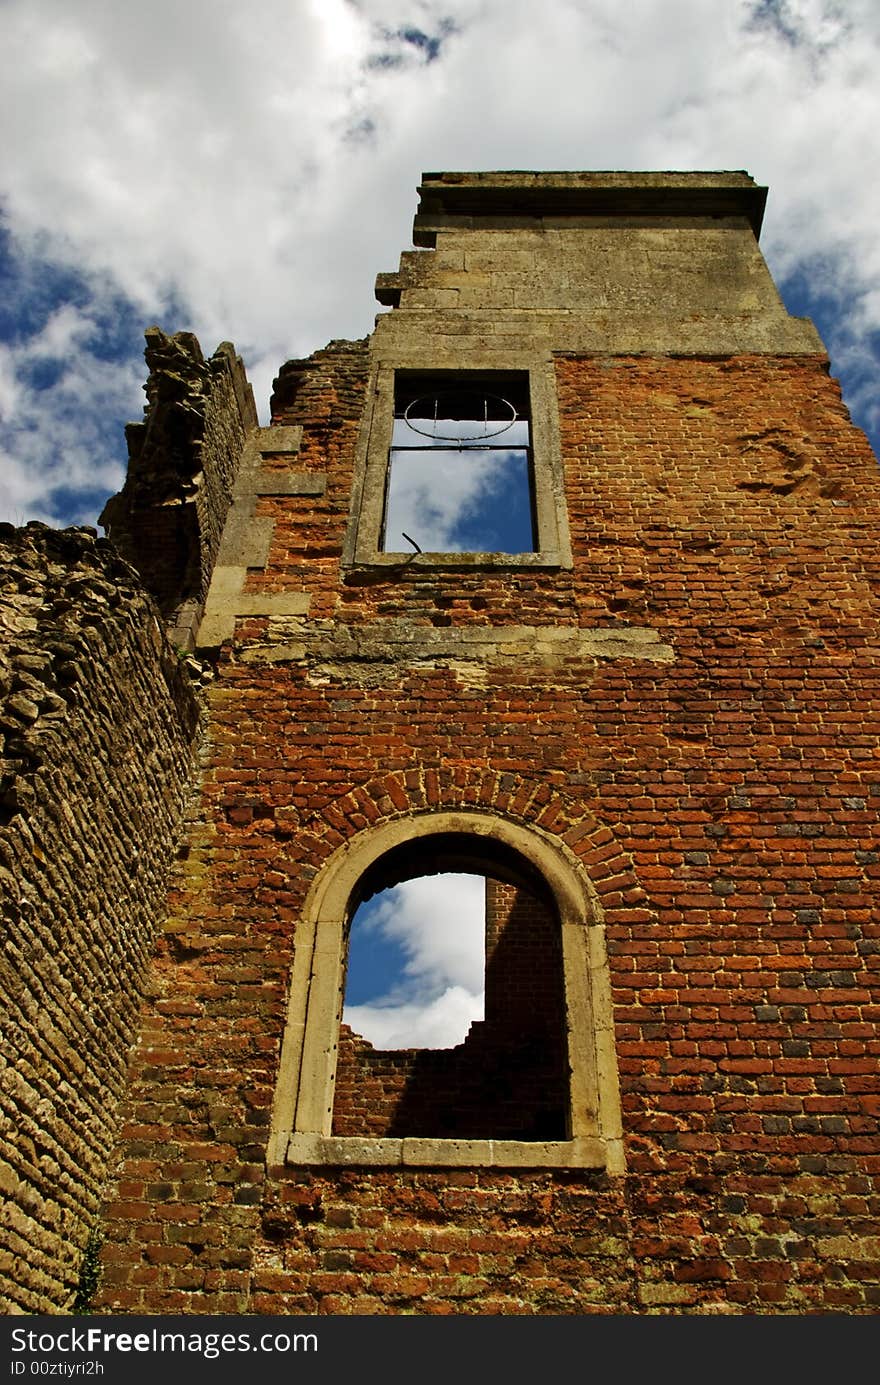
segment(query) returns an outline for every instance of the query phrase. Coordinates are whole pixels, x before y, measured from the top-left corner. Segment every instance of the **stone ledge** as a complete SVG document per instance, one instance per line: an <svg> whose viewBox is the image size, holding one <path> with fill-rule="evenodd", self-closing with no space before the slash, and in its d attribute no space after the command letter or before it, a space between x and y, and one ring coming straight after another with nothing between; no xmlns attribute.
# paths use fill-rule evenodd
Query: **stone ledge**
<svg viewBox="0 0 880 1385"><path fill-rule="evenodd" d="M261 496L321 496L326 492L327 478L322 474L263 470L255 476L253 486L253 494Z"/></svg>
<svg viewBox="0 0 880 1385"><path fill-rule="evenodd" d="M538 1142L502 1140L419 1138L375 1138L330 1136L294 1132L287 1143L286 1164L335 1166L438 1167L554 1168L586 1168L615 1170L616 1161L610 1143L599 1138L583 1137L566 1141Z"/></svg>
<svg viewBox="0 0 880 1385"><path fill-rule="evenodd" d="M412 567L448 570L482 568L497 570L531 568L569 569L572 563L556 550L518 553L421 552L401 553L376 552L366 561L343 562L344 579L352 583L352 575L384 568L394 570Z"/></svg>
<svg viewBox="0 0 880 1385"><path fill-rule="evenodd" d="M327 481L324 473L296 472L280 468L267 468L262 464L266 457L288 457L297 454L301 447L303 429L301 425L274 425L255 429L247 443L243 465L239 473L236 486L236 497L242 500L258 496L289 495L317 496L325 493Z"/></svg>
<svg viewBox="0 0 880 1385"><path fill-rule="evenodd" d="M257 448L262 455L271 455L298 452L301 445L303 429L301 425L271 425L263 427L258 427L255 431L254 438Z"/></svg>

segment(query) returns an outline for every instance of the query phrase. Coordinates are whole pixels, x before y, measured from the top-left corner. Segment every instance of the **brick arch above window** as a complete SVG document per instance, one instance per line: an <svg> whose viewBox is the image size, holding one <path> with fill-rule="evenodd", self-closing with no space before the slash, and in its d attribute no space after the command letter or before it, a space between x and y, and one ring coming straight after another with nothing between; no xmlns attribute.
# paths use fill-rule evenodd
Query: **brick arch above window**
<svg viewBox="0 0 880 1385"><path fill-rule="evenodd" d="M563 843L538 827L521 825L488 812L461 810L417 813L362 831L335 852L312 884L297 929L287 1022L284 1033L269 1152L270 1166L293 1164L408 1166L584 1167L623 1172L623 1151L609 974L601 910L596 895L578 860ZM380 1138L332 1136L331 1129L339 1029L343 996L347 930L354 908L387 872L404 871L417 859L421 846L428 873L453 856L514 877L519 871L551 899L561 929L569 1076L568 1139L543 1142L480 1139Z"/></svg>

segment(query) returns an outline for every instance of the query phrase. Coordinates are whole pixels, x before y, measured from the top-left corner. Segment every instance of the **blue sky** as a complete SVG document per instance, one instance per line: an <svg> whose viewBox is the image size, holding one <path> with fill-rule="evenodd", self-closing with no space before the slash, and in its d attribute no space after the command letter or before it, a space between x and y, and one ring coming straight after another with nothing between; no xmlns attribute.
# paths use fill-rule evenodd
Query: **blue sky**
<svg viewBox="0 0 880 1385"><path fill-rule="evenodd" d="M544 0L253 0L152 0L148 7L103 0L3 0L0 23L0 520L95 524L103 503L123 483L125 422L143 413L143 329L194 330L207 354L231 339L244 357L264 422L273 378L284 359L308 354L332 339L364 336L374 325L374 276L395 267L409 238L422 169L744 169L770 190L761 246L790 310L814 317L853 415L880 450L880 157L880 7L875 0ZM468 987L451 944L448 975L419 961L427 944L416 922L407 934L409 965L393 984L398 1001L452 1014Z"/></svg>

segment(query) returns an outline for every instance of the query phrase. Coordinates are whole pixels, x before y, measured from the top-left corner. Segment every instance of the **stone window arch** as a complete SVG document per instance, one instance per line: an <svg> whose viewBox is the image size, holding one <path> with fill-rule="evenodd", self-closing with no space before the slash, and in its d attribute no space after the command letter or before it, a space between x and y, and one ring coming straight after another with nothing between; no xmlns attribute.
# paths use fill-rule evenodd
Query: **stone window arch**
<svg viewBox="0 0 880 1385"><path fill-rule="evenodd" d="M269 1152L270 1164L544 1167L587 1167L622 1173L623 1161L619 1102L608 967L600 908L587 879L572 853L551 835L480 811L423 813L364 831L336 851L312 884L298 929ZM564 1114L555 1138L511 1138L482 1129L476 1137L400 1133L390 1136L333 1134L333 1113L348 930L355 909L370 893L406 878L451 869L484 873L544 901L558 925L560 943Z"/></svg>

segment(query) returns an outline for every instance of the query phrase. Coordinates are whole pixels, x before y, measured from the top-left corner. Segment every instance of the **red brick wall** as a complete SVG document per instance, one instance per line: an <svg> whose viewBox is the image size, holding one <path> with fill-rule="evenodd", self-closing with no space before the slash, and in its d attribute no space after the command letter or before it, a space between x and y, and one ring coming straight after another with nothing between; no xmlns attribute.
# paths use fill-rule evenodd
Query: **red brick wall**
<svg viewBox="0 0 880 1385"><path fill-rule="evenodd" d="M339 566L364 370L357 347L323 352L284 421L305 423L301 465L328 472L326 496L260 501L276 521L270 569L252 584L310 589L313 618L367 627L396 616L418 624L651 625L675 652L672 663L585 659L487 669L484 689L441 666L311 678L304 664L255 665L238 657L266 621L239 622L239 650L226 654L211 693L212 732L200 810L181 869L136 1054L115 1192L106 1216L104 1311L316 1313L874 1312L880 1304L878 1010L880 640L878 634L880 496L876 463L819 359L559 359L557 374L574 571L405 571L343 582ZM266 1178L264 1156L299 908L318 869L354 833L417 809L473 806L558 835L580 859L605 909L628 1170L620 1179L587 1172L294 1170Z"/></svg>

